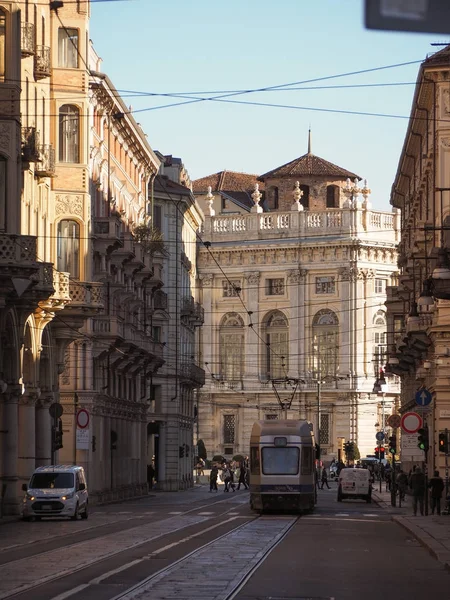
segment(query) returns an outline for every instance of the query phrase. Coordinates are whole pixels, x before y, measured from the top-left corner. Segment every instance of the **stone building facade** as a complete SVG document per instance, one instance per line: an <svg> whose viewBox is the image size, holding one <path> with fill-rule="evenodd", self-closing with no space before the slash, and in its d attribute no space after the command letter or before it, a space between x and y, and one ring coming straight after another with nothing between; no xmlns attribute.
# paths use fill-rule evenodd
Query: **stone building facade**
<svg viewBox="0 0 450 600"><path fill-rule="evenodd" d="M205 221L198 261L202 304L205 311L205 324L201 331L200 350L207 376L205 385L198 393L198 437L204 441L209 456L248 454L250 430L254 420L287 417L309 418L319 438L324 462L342 456L344 441L355 441L362 456L374 453L376 431L385 425L380 421L392 412L399 390L397 377L392 378L380 395L373 393L374 384L386 361L386 288L396 279L400 214L372 210L368 185L354 174L312 154L310 150L306 154L259 177L235 173L215 174L193 182L194 191L205 213Z"/></svg>
<svg viewBox="0 0 450 600"><path fill-rule="evenodd" d="M448 386L450 363L450 286L450 272L448 256L450 245L448 228L450 211L450 96L448 84L450 73L450 45L424 60L419 69L409 122L395 180L392 187L391 204L402 212L399 260L400 273L397 284L388 289L388 340L390 353L389 366L391 371L402 378L401 413L411 410L420 411L429 440L429 450L427 455L417 447L417 439L412 448L402 447L402 461L406 466L427 460L428 472L438 469L444 474L445 454L438 449L439 435L450 429L450 394ZM431 393L431 404L425 407L418 406L414 397L424 388Z"/></svg>

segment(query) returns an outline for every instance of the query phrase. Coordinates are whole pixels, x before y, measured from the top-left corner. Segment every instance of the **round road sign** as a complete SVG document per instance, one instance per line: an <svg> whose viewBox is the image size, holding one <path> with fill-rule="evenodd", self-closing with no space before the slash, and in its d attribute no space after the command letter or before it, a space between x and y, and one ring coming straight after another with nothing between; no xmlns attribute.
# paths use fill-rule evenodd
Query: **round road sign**
<svg viewBox="0 0 450 600"><path fill-rule="evenodd" d="M388 425L393 428L397 428L401 426L401 419L400 415L396 414L392 414L394 415L390 415L387 421Z"/></svg>
<svg viewBox="0 0 450 600"><path fill-rule="evenodd" d="M380 442L385 440L385 433L380 431L381 432L377 432L376 436L376 440Z"/></svg>
<svg viewBox="0 0 450 600"><path fill-rule="evenodd" d="M414 412L407 412L402 416L401 421L401 427L405 433L412 434L417 432L422 426L422 419L420 415Z"/></svg>
<svg viewBox="0 0 450 600"><path fill-rule="evenodd" d="M83 429L87 428L89 424L89 415L88 411L84 409L80 409L77 413L77 424L78 428Z"/></svg>

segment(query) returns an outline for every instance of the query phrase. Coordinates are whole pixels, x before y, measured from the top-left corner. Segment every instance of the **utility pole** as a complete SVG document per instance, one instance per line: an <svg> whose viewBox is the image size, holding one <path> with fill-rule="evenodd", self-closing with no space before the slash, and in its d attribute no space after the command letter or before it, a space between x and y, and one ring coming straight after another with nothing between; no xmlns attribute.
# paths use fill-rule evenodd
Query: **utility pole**
<svg viewBox="0 0 450 600"><path fill-rule="evenodd" d="M321 408L321 382L319 379L317 382L317 445L318 449L319 461L321 458L321 453L320 430Z"/></svg>

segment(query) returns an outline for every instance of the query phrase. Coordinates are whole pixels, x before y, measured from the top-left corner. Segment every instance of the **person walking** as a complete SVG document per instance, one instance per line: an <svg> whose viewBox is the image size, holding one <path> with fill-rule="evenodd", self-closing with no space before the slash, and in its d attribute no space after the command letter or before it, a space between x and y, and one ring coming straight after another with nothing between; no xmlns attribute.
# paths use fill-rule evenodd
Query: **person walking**
<svg viewBox="0 0 450 600"><path fill-rule="evenodd" d="M402 501L405 500L406 491L408 486L408 477L404 471L400 469L400 470L396 478L396 482L398 489L400 498Z"/></svg>
<svg viewBox="0 0 450 600"><path fill-rule="evenodd" d="M324 485L326 484L327 488L330 489L331 489L328 483L328 479L327 472L325 467L322 468L321 479L321 488L319 489L323 490Z"/></svg>
<svg viewBox="0 0 450 600"><path fill-rule="evenodd" d="M248 486L246 482L247 478L246 472L246 468L244 463L241 463L239 474L237 489L238 490L240 490L240 485L243 484L246 490L247 488L248 490Z"/></svg>
<svg viewBox="0 0 450 600"><path fill-rule="evenodd" d="M412 491L413 505L413 513L415 517L417 514L417 508L419 503L420 512L423 517L424 513L424 505L425 483L425 476L420 468L416 467L416 468L412 473L410 479L410 486Z"/></svg>
<svg viewBox="0 0 450 600"><path fill-rule="evenodd" d="M217 480L218 476L218 468L215 464L211 469L209 481L210 481L210 488L209 492L211 493L213 491L218 492Z"/></svg>
<svg viewBox="0 0 450 600"><path fill-rule="evenodd" d="M441 499L444 488L444 483L443 479L439 476L439 471L436 470L433 477L429 480L428 486L431 492L430 505L433 516L436 509L439 516L441 513Z"/></svg>

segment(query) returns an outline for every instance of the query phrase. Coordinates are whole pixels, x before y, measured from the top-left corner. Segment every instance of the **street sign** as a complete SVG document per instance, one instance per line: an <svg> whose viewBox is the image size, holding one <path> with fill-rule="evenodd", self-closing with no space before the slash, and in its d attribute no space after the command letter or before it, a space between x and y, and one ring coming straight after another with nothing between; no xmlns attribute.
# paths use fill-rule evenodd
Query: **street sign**
<svg viewBox="0 0 450 600"><path fill-rule="evenodd" d="M376 433L376 440L380 442L384 440L385 438L385 433L380 431Z"/></svg>
<svg viewBox="0 0 450 600"><path fill-rule="evenodd" d="M373 29L435 33L450 33L450 8L449 4L440 0L366 0L365 5L365 24L368 29Z"/></svg>
<svg viewBox="0 0 450 600"><path fill-rule="evenodd" d="M50 414L54 419L58 419L62 416L63 412L63 406L59 403L52 403L49 408L49 412Z"/></svg>
<svg viewBox="0 0 450 600"><path fill-rule="evenodd" d="M89 423L89 415L88 411L84 409L80 409L79 411L78 409L76 420L77 418L77 427L81 429L84 429L88 427Z"/></svg>
<svg viewBox="0 0 450 600"><path fill-rule="evenodd" d="M404 432L410 434L416 433L422 426L422 419L420 415L414 412L407 412L402 416L401 421L401 427Z"/></svg>
<svg viewBox="0 0 450 600"><path fill-rule="evenodd" d="M429 390L425 388L422 388L416 392L415 397L416 404L420 406L427 406L431 403L432 399L432 395L429 391Z"/></svg>
<svg viewBox="0 0 450 600"><path fill-rule="evenodd" d="M400 415L396 414L392 414L394 415L390 415L387 421L387 424L391 427L395 429L401 426L401 419Z"/></svg>

